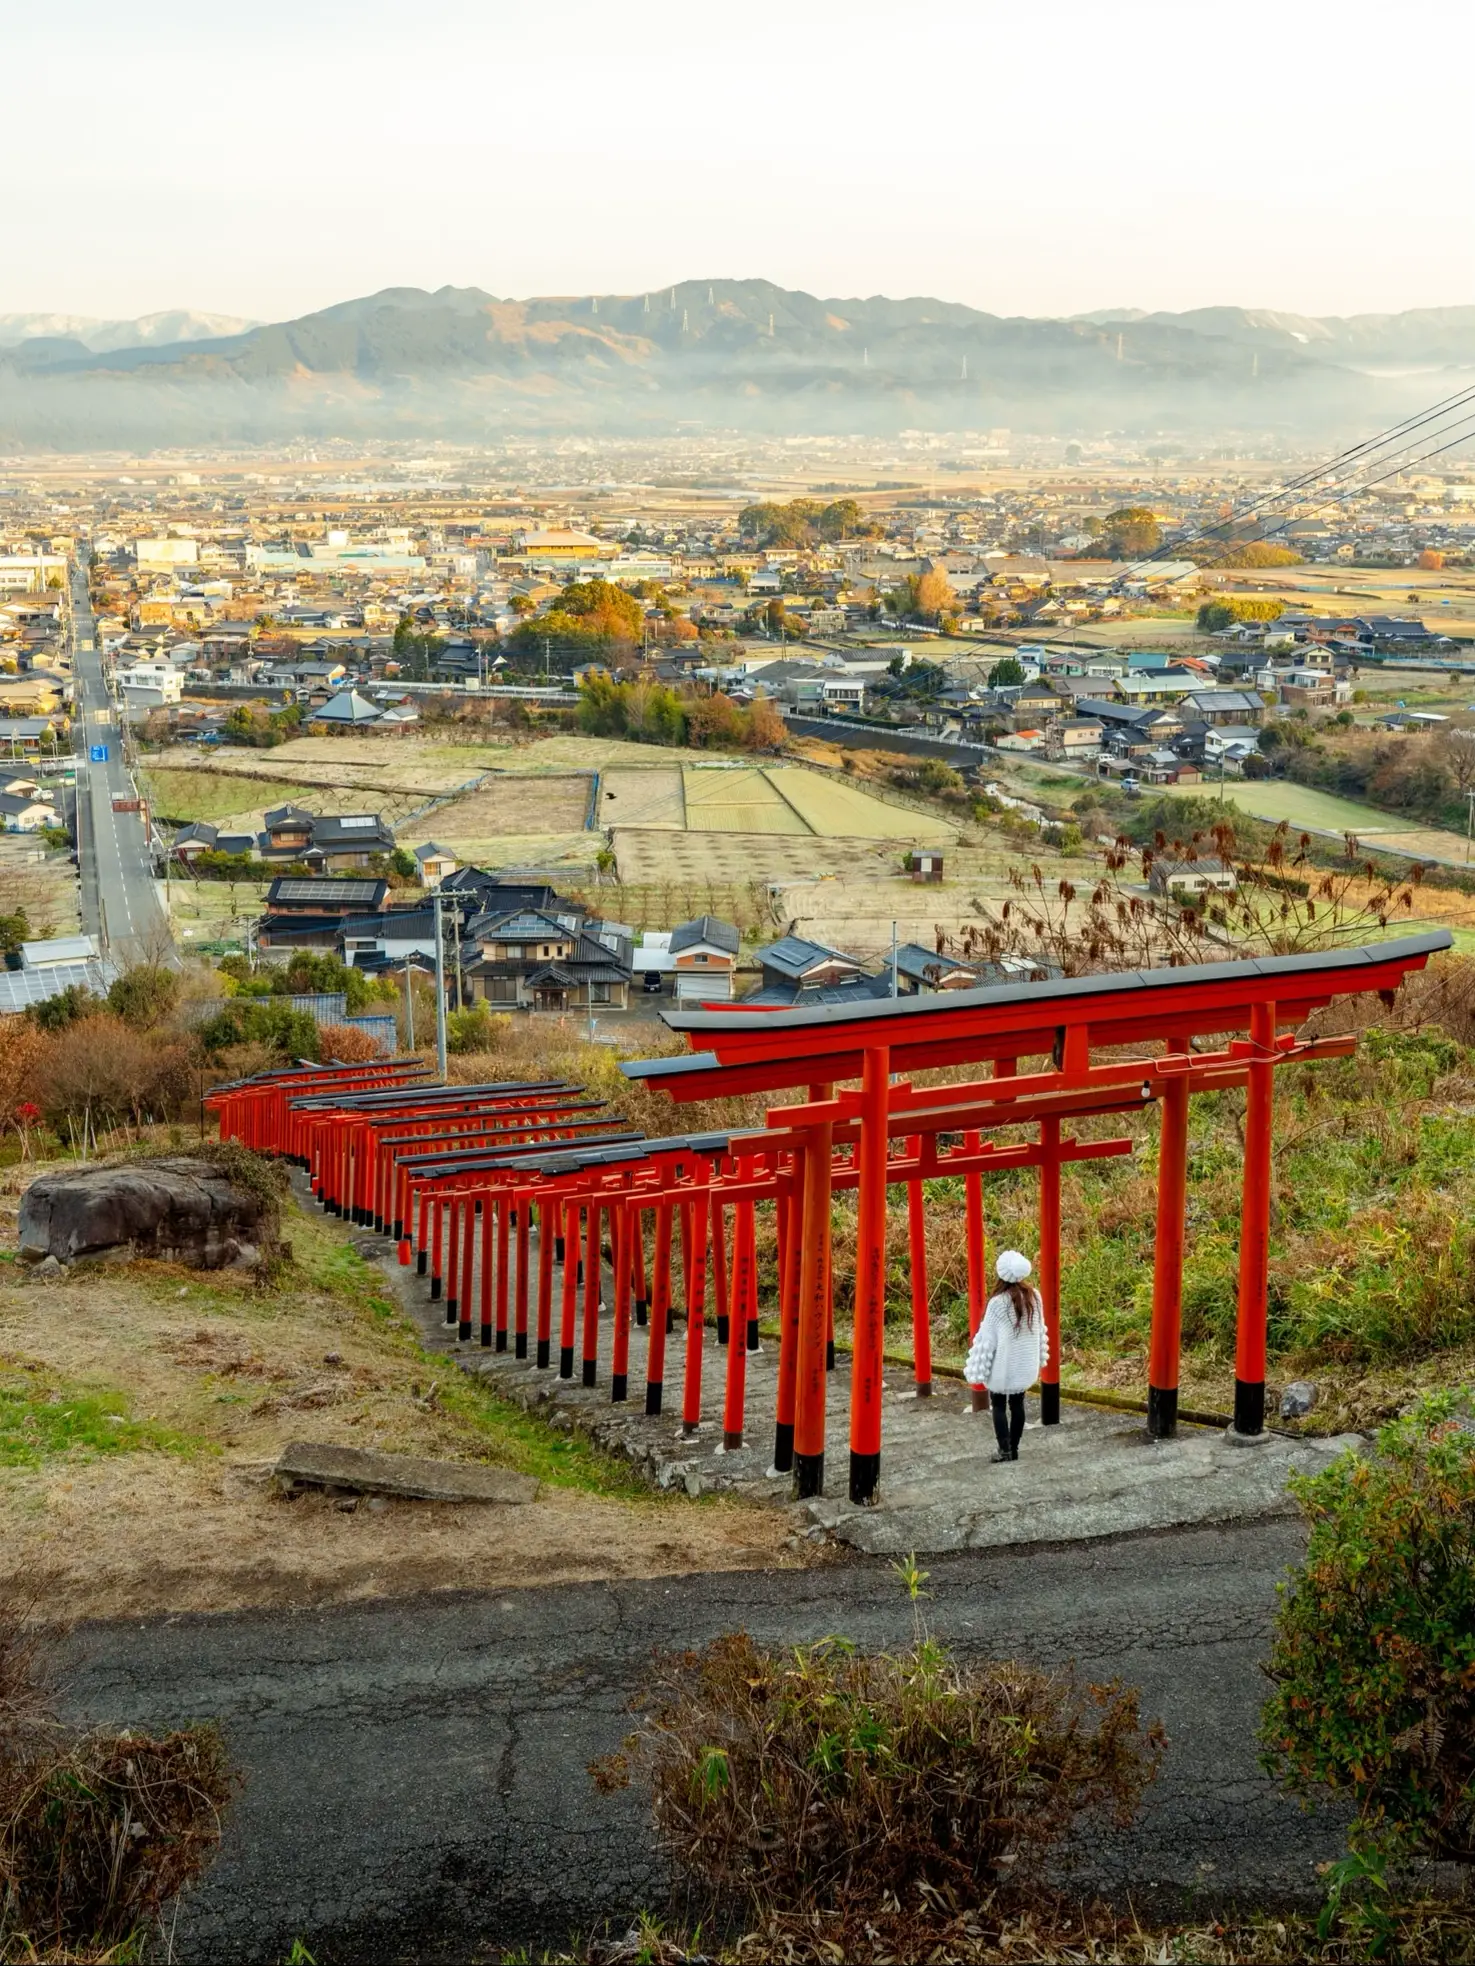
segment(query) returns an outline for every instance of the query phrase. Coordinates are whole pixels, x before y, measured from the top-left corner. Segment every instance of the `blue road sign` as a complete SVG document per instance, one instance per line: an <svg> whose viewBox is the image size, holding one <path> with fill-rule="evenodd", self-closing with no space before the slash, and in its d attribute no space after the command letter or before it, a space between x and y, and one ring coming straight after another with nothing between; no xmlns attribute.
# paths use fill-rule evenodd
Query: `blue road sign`
<svg viewBox="0 0 1475 1966"><path fill-rule="evenodd" d="M109 747L104 744L91 744L89 748L89 762L94 763L104 763L108 761L109 755Z"/></svg>

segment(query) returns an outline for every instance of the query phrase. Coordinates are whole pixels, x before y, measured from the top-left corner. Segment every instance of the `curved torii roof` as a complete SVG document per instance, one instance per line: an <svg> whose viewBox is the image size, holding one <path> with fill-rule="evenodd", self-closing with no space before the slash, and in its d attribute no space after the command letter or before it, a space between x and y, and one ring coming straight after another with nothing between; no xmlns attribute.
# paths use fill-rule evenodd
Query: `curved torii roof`
<svg viewBox="0 0 1475 1966"><path fill-rule="evenodd" d="M1390 992L1454 940L1447 929L1367 945L1319 952L1104 974L804 1009L669 1011L663 1021L693 1044L692 1055L621 1063L621 1072L681 1101L860 1077L865 1050L885 1046L893 1071L912 1071L962 1063L1051 1053L1071 1030L1098 1046L1148 1042L1167 1035L1246 1031L1255 1004L1275 1003L1279 1024L1301 1023L1310 1011L1344 995Z"/></svg>

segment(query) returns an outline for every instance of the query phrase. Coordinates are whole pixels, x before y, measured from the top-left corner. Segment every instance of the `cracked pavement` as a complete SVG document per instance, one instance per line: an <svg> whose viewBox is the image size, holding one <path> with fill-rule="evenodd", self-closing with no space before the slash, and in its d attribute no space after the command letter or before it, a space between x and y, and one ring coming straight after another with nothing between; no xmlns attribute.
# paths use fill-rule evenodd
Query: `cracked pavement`
<svg viewBox="0 0 1475 1966"><path fill-rule="evenodd" d="M164 1726L216 1718L245 1779L217 1864L181 1908L172 1946L177 1962L278 1962L300 1936L321 1966L466 1960L481 1943L538 1944L666 1903L668 1884L639 1794L598 1795L586 1766L620 1742L647 1656L742 1626L762 1641L794 1643L838 1632L877 1648L909 1638L911 1608L886 1562L858 1560L812 1571L727 1573L510 1592L449 1594L325 1610L202 1616L80 1627L59 1658L72 1715L98 1723ZM1317 1863L1340 1853L1338 1819L1282 1798L1258 1768L1254 1735L1276 1584L1302 1547L1298 1524L1274 1519L1062 1546L968 1552L931 1562L926 1615L935 1634L967 1656L1023 1659L1139 1686L1144 1718L1164 1721L1170 1742L1161 1777L1132 1829L1093 1828L1064 1860L1074 1883L1132 1899L1141 1914L1231 1900L1314 1902Z"/></svg>

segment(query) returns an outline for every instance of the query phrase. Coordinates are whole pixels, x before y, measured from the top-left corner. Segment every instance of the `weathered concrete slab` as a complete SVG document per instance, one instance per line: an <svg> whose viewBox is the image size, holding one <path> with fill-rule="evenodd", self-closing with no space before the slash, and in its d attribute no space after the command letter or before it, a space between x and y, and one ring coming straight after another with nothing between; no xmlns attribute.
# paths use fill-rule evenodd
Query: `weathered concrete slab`
<svg viewBox="0 0 1475 1966"><path fill-rule="evenodd" d="M1293 1513L1288 1477L1321 1467L1361 1437L1305 1440L1272 1435L1251 1450L1231 1445L1218 1430L1184 1426L1172 1441L1154 1441L1132 1416L1065 1401L1059 1426L1028 1425L1017 1464L992 1464L993 1432L987 1415L963 1416L955 1399L946 1425L914 1430L892 1480L884 1482L879 1508L856 1508L841 1494L808 1504L809 1516L839 1540L869 1554L931 1553L1033 1543L1082 1540L1114 1534Z"/></svg>
<svg viewBox="0 0 1475 1966"><path fill-rule="evenodd" d="M429 1501L515 1505L533 1500L540 1484L532 1477L485 1465L446 1462L420 1457L356 1449L321 1443L300 1441L287 1443L273 1470L278 1483L287 1488L311 1486Z"/></svg>

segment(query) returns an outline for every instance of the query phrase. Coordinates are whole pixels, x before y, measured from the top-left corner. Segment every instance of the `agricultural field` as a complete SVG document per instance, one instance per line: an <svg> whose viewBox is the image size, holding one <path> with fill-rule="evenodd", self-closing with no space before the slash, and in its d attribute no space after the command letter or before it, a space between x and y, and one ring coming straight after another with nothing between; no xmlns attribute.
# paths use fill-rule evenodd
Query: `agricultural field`
<svg viewBox="0 0 1475 1966"><path fill-rule="evenodd" d="M199 821L215 823L286 802L308 805L311 795L301 784L286 779L244 780L235 772L171 768L147 764L138 774L140 790L148 797L152 811L159 819L184 824Z"/></svg>
<svg viewBox="0 0 1475 1966"><path fill-rule="evenodd" d="M9 913L24 908L33 940L78 933L81 925L77 872L66 851L47 848L36 837L0 832L0 912Z"/></svg>
<svg viewBox="0 0 1475 1966"><path fill-rule="evenodd" d="M888 840L944 845L956 838L956 829L941 818L884 802L848 783L791 766L771 768L766 775L785 800L798 812L812 832L821 837Z"/></svg>
<svg viewBox="0 0 1475 1966"><path fill-rule="evenodd" d="M1237 781L1226 792L1226 803L1257 818L1332 835L1352 832L1367 845L1462 865L1467 844L1458 834L1437 828L1400 827L1396 815L1347 799L1280 780ZM1205 796L1206 787L1161 787L1170 795Z"/></svg>
<svg viewBox="0 0 1475 1966"><path fill-rule="evenodd" d="M782 836L711 832L676 832L654 828L619 828L613 833L619 881L639 886L674 882L685 885L812 881L828 874L863 870L876 879L900 868L901 850L856 840L820 840L810 835Z"/></svg>
<svg viewBox="0 0 1475 1966"><path fill-rule="evenodd" d="M793 766L717 768L700 765L649 772L621 771L605 774L601 817L612 832L620 881L637 886L674 881L683 884L807 881L862 870L872 880L900 871L905 850L917 844L953 845L957 829L930 814L880 800L850 784Z"/></svg>
<svg viewBox="0 0 1475 1966"><path fill-rule="evenodd" d="M954 847L946 857L947 878L939 884L918 884L902 871L894 854L880 866L857 867L853 861L827 879L787 885L776 899L776 909L796 933L878 963L890 950L893 920L899 944L910 941L935 949L939 935L956 944L967 926L978 927L989 914L997 918L1005 902L1015 895L1007 874L1019 860L1001 847ZM1041 859L1048 888L1065 879L1077 886L1082 908L1100 869L1099 862L1051 853Z"/></svg>
<svg viewBox="0 0 1475 1966"><path fill-rule="evenodd" d="M463 859L469 857L468 849L481 842L515 835L560 836L583 831L591 790L589 774L564 773L533 778L499 775L408 825L398 837L407 847L432 838L450 847Z"/></svg>
<svg viewBox="0 0 1475 1966"><path fill-rule="evenodd" d="M488 746L485 755L469 753L461 747L443 746L417 752L400 743L381 742L376 759L356 756L355 741L301 739L267 750L225 747L205 752L189 747L174 747L151 758L145 768L150 773L199 775L211 781L238 778L278 785L286 781L292 790L315 786L327 789L371 790L422 798L447 791L499 763L498 753Z"/></svg>
<svg viewBox="0 0 1475 1966"><path fill-rule="evenodd" d="M808 836L813 830L780 792L767 773L757 768L731 770L689 767L683 771L687 827L689 831L779 836Z"/></svg>
<svg viewBox="0 0 1475 1966"><path fill-rule="evenodd" d="M246 945L252 923L262 914L267 883L241 880L232 882L183 878L177 875L168 882L169 917L173 933L186 953L192 943L227 941Z"/></svg>
<svg viewBox="0 0 1475 1966"><path fill-rule="evenodd" d="M606 827L633 827L684 830L687 818L681 767L639 769L616 766L601 772L600 823Z"/></svg>
<svg viewBox="0 0 1475 1966"><path fill-rule="evenodd" d="M775 838L810 838L946 844L956 838L956 828L934 814L883 800L857 786L796 766L729 766L689 765L638 770L617 766L603 770L600 820L604 826L625 829L645 827L703 833L732 833Z"/></svg>

